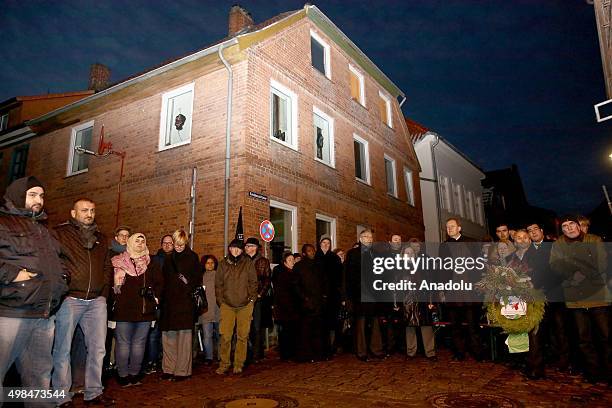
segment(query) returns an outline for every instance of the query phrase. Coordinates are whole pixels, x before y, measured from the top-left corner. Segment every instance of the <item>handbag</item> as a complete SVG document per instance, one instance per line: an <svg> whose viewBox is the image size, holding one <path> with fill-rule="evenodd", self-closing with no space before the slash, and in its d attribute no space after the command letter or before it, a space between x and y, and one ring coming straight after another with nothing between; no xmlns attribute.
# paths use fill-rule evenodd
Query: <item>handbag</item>
<svg viewBox="0 0 612 408"><path fill-rule="evenodd" d="M206 291L205 286L197 286L192 294L194 300L195 310L196 315L199 316L204 313L208 310L208 303L206 295Z"/></svg>

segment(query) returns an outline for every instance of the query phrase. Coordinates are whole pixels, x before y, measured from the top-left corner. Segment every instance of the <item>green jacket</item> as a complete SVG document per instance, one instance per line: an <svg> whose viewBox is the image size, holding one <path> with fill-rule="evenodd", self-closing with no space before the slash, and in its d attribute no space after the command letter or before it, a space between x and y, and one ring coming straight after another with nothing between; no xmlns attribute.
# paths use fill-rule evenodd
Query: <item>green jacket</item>
<svg viewBox="0 0 612 408"><path fill-rule="evenodd" d="M606 306L610 304L610 292L607 287L607 254L603 243L600 237L590 234L586 234L581 241L572 242L563 235L552 245L550 260L551 269L565 278L563 285L567 308L589 308Z"/></svg>

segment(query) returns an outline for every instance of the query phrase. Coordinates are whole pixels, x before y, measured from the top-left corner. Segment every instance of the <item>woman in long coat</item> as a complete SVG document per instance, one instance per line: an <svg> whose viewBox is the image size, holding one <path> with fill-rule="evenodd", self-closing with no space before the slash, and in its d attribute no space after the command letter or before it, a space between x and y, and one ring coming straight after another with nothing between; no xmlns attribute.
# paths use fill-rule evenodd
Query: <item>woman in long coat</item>
<svg viewBox="0 0 612 408"><path fill-rule="evenodd" d="M195 302L193 296L195 289L202 284L202 267L198 255L187 246L188 237L185 231L178 230L173 233L174 251L165 258L163 269L164 283L163 301L161 309L160 326L162 333L163 356L162 365L163 374L161 378L177 381L183 380L191 376L192 368L192 345L194 323L197 318L195 311Z"/></svg>

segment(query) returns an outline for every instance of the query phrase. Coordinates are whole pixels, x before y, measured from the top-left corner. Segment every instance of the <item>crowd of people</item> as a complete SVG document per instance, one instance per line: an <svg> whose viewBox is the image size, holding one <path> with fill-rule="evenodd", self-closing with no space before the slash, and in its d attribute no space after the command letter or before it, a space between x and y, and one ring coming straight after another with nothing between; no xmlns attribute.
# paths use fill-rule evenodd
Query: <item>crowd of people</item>
<svg viewBox="0 0 612 408"><path fill-rule="evenodd" d="M217 375L240 374L248 364L256 364L267 356L269 332L278 333L278 354L281 360L304 362L331 360L339 352L353 352L360 361L381 360L394 353L403 353L407 360L416 358L420 336L425 358L436 362L436 328L448 325L448 345L455 360L464 360L470 355L479 362L490 357L481 337L484 324L481 302L446 302L442 294L425 301L406 295L391 302L371 301L364 293L363 270L370 268L376 255L416 257L425 255L426 247L417 237L404 240L396 233L382 246L375 245L372 230L361 231L358 242L349 250L332 249L332 240L325 235L315 244L304 244L300 253L285 252L275 268L262 253L258 238L232 239L225 257L219 260L213 255L198 256L189 246L189 235L180 229L162 237L156 255L150 253L151 240L142 233L125 226L118 227L109 241L96 225L96 203L88 198L76 199L67 221L48 230L44 223L44 185L33 176L15 180L7 189L0 214L0 381L15 364L23 386L67 391L56 401L58 406L72 406L77 373L81 372L84 401L90 405L107 405L113 401L104 394L103 373L115 371L118 384L123 387L139 385L145 375L161 369L163 380L182 381L191 377L194 357L201 356L205 365L218 364ZM553 362L560 371L580 370L589 382L610 381L609 296L590 302L563 301L564 280L574 279L584 266L574 263L569 267L567 260L583 256L580 260L605 274L607 266L606 254L600 238L591 234L576 216L561 218L562 235L552 245L544 245L544 232L536 222L512 231L505 223L496 227L497 241L483 239L482 252L489 264L521 268L528 271L533 285L549 298L542 323L529 334L530 349L524 361L509 357L510 364L522 366L528 379L544 378L544 365ZM472 241L461 233L461 220L453 218L446 221L447 240L440 246L440 256L477 256L466 244ZM585 254L573 254L575 242L593 243L595 250ZM200 290L204 288L207 308L197 307ZM548 357L544 350L554 351Z"/></svg>

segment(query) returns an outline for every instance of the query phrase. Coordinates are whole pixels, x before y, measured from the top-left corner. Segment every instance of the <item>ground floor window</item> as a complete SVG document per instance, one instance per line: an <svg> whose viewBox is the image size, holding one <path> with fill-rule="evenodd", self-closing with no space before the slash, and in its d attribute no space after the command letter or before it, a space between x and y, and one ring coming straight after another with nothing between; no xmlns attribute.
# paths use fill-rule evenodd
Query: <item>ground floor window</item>
<svg viewBox="0 0 612 408"><path fill-rule="evenodd" d="M329 237L331 240L332 249L336 247L336 219L325 215L320 214L316 214L316 243L318 243L324 235L325 236Z"/></svg>
<svg viewBox="0 0 612 408"><path fill-rule="evenodd" d="M270 205L270 218L275 230L275 237L270 243L270 250L271 248L270 259L271 263L276 264L280 264L282 260L282 255L284 251L297 252L297 207L271 200Z"/></svg>

